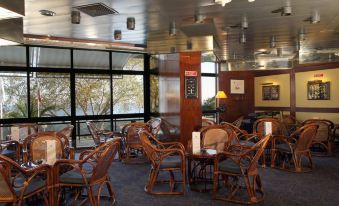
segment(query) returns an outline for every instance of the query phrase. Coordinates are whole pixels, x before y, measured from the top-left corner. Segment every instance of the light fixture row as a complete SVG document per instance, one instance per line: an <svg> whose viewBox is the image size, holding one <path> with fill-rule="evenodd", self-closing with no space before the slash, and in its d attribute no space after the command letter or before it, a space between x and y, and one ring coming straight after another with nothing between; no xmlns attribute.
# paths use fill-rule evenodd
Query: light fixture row
<svg viewBox="0 0 339 206"><path fill-rule="evenodd" d="M221 4L224 8L224 6L232 1L233 0L215 0L214 2L218 4ZM248 2L253 2L256 0L248 0Z"/></svg>

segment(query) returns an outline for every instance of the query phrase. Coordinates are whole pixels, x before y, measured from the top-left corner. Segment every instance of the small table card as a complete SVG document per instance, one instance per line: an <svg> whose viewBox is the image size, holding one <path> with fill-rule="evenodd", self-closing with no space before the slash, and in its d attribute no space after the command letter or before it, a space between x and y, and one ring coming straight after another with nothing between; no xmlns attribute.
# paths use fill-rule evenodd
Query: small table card
<svg viewBox="0 0 339 206"><path fill-rule="evenodd" d="M264 124L265 128L265 135L266 135L272 134L272 122L265 122L265 126Z"/></svg>
<svg viewBox="0 0 339 206"><path fill-rule="evenodd" d="M200 152L200 132L192 132L192 153L196 153Z"/></svg>
<svg viewBox="0 0 339 206"><path fill-rule="evenodd" d="M56 161L56 141L54 140L46 140L46 163L50 165L53 165Z"/></svg>
<svg viewBox="0 0 339 206"><path fill-rule="evenodd" d="M10 137L12 141L13 140L19 141L20 137L20 131L19 127L13 126L11 128L11 133Z"/></svg>

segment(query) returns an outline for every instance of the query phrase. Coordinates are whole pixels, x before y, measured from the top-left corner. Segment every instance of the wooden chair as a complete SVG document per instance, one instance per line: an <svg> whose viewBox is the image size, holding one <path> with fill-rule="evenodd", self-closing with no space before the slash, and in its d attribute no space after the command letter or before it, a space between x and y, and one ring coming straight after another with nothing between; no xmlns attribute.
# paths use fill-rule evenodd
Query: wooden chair
<svg viewBox="0 0 339 206"><path fill-rule="evenodd" d="M145 162L146 159L144 153L143 147L140 140L138 132L146 130L144 131L150 131L150 127L149 129L148 124L139 122L134 123L125 124L121 131L124 137L125 147L124 156L126 157L124 158L127 163L131 161L131 158L137 162L139 161L141 163Z"/></svg>
<svg viewBox="0 0 339 206"><path fill-rule="evenodd" d="M184 147L181 143L177 142L162 143L157 140L152 134L146 131L139 132L142 145L148 158L151 162L151 168L149 176L148 181L145 187L145 191L150 194L157 195L177 195L184 194L186 190L186 166L185 151ZM156 183L160 183L160 181L157 181L158 175L160 171L165 171L169 172L170 177L169 181L164 181L161 183L169 183L170 191L155 191L154 187ZM174 171L179 171L181 175L182 181L175 180ZM181 183L182 187L182 191L175 191L176 183Z"/></svg>
<svg viewBox="0 0 339 206"><path fill-rule="evenodd" d="M114 140L103 144L93 150L89 150L85 151L80 154L79 160L59 160L55 163L54 168L54 174L56 174L55 187L57 188L58 196L58 204L60 201L62 189L67 187L72 188L78 188L75 198L76 201L81 194L81 189L86 189L89 201L92 206L100 205L100 200L105 198L101 194L103 188L106 184L109 194L108 198L112 202L112 206L115 202L115 197L114 193L113 188L109 179L108 171L114 159L118 152L119 148L120 141ZM97 195L95 196L94 189L98 187ZM68 172L63 172L66 170Z"/></svg>
<svg viewBox="0 0 339 206"><path fill-rule="evenodd" d="M160 130L160 127L162 122L161 118L151 118L146 124L148 125L151 132L154 136L156 136Z"/></svg>
<svg viewBox="0 0 339 206"><path fill-rule="evenodd" d="M214 121L210 119L202 118L202 127L204 127L212 125L216 125L217 123Z"/></svg>
<svg viewBox="0 0 339 206"><path fill-rule="evenodd" d="M216 158L214 163L213 194L213 198L216 199L238 203L243 204L253 204L258 203L262 201L264 197L264 192L262 186L261 179L258 172L257 165L258 160L262 155L267 144L270 138L270 135L264 137L258 142L250 148L238 146L228 152L223 152L218 154ZM219 191L219 177L221 176L223 181L226 188L225 195L221 195ZM244 195L239 193L246 190L248 198L244 199ZM243 180L244 184L240 181Z"/></svg>
<svg viewBox="0 0 339 206"><path fill-rule="evenodd" d="M314 124L307 124L302 127L296 130L290 137L282 136L275 136L272 140L272 147L271 168L275 167L275 164L277 159L277 155L280 155L281 168L287 170L297 172L307 172L312 170L313 166L310 149L312 142L317 133L318 125ZM310 169L308 170L303 169L302 164L302 158L303 156L307 157L309 161L310 165ZM293 165L293 169L290 168L291 164Z"/></svg>
<svg viewBox="0 0 339 206"><path fill-rule="evenodd" d="M93 139L95 146L96 147L97 147L106 142L109 138L114 138L112 137L116 134L114 132L107 130L102 130L96 127L96 125L91 121L86 121L86 124L91 135ZM103 140L102 138L103 136Z"/></svg>
<svg viewBox="0 0 339 206"><path fill-rule="evenodd" d="M8 157L15 161L20 161L20 147L21 149L19 142L14 140L9 140L7 141L1 141L0 144L0 154Z"/></svg>
<svg viewBox="0 0 339 206"><path fill-rule="evenodd" d="M46 140L51 140L55 141L56 149L56 159L68 159L66 158L74 159L74 148L69 145L69 141L67 140L62 140L66 138L66 137L61 134L58 135L56 132L41 132L34 134L30 135L24 139L23 144L23 162L43 160L46 160L47 158L46 144Z"/></svg>
<svg viewBox="0 0 339 206"><path fill-rule="evenodd" d="M39 195L43 198L45 205L49 205L48 194L48 186L50 183L51 178L49 174L50 174L50 167L47 165L41 165L35 168L31 169L24 169L14 161L6 156L0 155L0 203L12 203L12 205L23 205L24 200L33 196Z"/></svg>
<svg viewBox="0 0 339 206"><path fill-rule="evenodd" d="M324 119L309 119L302 122L302 125L311 124L317 124L319 127L316 135L312 142L312 150L317 149L313 146L320 146L320 149L323 149L323 153L322 151L313 151L313 155L318 156L329 156L333 155L335 134L335 129L334 124L332 121Z"/></svg>

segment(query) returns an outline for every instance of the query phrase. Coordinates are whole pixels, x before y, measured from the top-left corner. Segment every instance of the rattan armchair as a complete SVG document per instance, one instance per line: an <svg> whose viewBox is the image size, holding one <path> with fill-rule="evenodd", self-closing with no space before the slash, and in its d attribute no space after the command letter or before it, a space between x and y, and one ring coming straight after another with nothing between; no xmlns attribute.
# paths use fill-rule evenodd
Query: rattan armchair
<svg viewBox="0 0 339 206"><path fill-rule="evenodd" d="M24 200L33 196L39 195L43 198L45 205L49 205L48 194L48 185L50 185L50 167L47 165L41 165L31 169L25 169L19 165L11 159L5 156L1 155L0 156L0 203L12 203L12 205L22 205L24 202Z"/></svg>
<svg viewBox="0 0 339 206"><path fill-rule="evenodd" d="M217 123L214 121L210 119L202 118L202 127L204 127L212 125L216 125Z"/></svg>
<svg viewBox="0 0 339 206"><path fill-rule="evenodd" d="M240 117L236 119L236 120L232 122L233 125L239 128L241 128L244 117L245 116L240 116Z"/></svg>
<svg viewBox="0 0 339 206"><path fill-rule="evenodd" d="M184 147L181 143L177 142L173 142L163 143L159 142L152 134L146 131L139 132L142 145L148 158L151 162L151 169L149 174L148 181L145 187L145 191L150 194L157 195L177 195L184 194L186 190L186 168L185 151ZM168 181L157 181L158 176L160 171L165 171L169 172L170 177ZM169 191L157 191L155 188L156 183L169 183ZM175 180L174 171L179 171L181 175L181 180ZM178 183L182 184L181 191L175 191L176 185Z"/></svg>
<svg viewBox="0 0 339 206"><path fill-rule="evenodd" d="M145 123L148 125L151 132L154 136L156 136L160 130L160 125L161 127L162 122L161 118L151 118L150 120Z"/></svg>
<svg viewBox="0 0 339 206"><path fill-rule="evenodd" d="M130 123L123 126L122 130L121 130L124 137L125 149L124 154L125 158L124 159L126 163L131 162L132 159L135 162L145 162L146 158L145 157L144 151L138 133L141 131L147 131L151 132L149 127L148 124L139 122L134 122L136 123Z"/></svg>
<svg viewBox="0 0 339 206"><path fill-rule="evenodd" d="M93 150L89 150L85 151L80 154L79 160L59 160L55 163L54 168L54 174L56 174L55 187L57 188L58 196L58 202L60 202L62 188L78 188L77 192L75 196L75 200L77 200L81 194L81 189L86 189L89 201L92 206L100 205L100 200L105 198L101 194L102 190L106 184L109 194L108 198L112 201L112 206L115 202L115 197L114 193L113 188L109 179L108 171L114 159L118 152L119 148L120 140L114 140L103 144ZM97 193L96 197L94 191L98 187Z"/></svg>
<svg viewBox="0 0 339 206"><path fill-rule="evenodd" d="M218 154L214 161L213 198L216 199L238 203L243 204L254 204L262 201L264 197L264 192L262 186L261 179L258 172L257 165L258 160L263 153L266 146L270 138L270 135L264 137L258 142L250 148L239 146L232 147L227 153L226 151ZM219 182L220 180L221 175L224 184L224 188L220 188ZM243 192L247 192L247 198L245 198Z"/></svg>
<svg viewBox="0 0 339 206"><path fill-rule="evenodd" d="M16 161L19 161L20 159L20 145L18 141L13 140L10 140L6 141L0 141L0 154L8 157Z"/></svg>
<svg viewBox="0 0 339 206"><path fill-rule="evenodd" d="M96 125L91 121L86 121L86 124L91 135L93 139L95 146L96 147L97 147L106 142L107 142L108 139L113 138L113 137L115 134L115 132L106 130L102 130L96 127Z"/></svg>
<svg viewBox="0 0 339 206"><path fill-rule="evenodd" d="M312 151L313 155L318 156L329 156L333 155L335 134L335 129L334 124L332 121L324 119L308 119L303 122L302 125L311 124L317 124L319 127L316 135L313 139L312 143L312 147L314 147L315 148L311 150L316 150L315 146L319 146L321 147L317 149L321 149L323 151Z"/></svg>
<svg viewBox="0 0 339 206"><path fill-rule="evenodd" d="M271 166L272 168L276 166L276 161L279 160L281 167L279 168L295 172L307 172L312 170L313 166L310 149L312 142L317 133L318 125L314 124L307 124L302 127L296 130L290 137L282 136L275 136L272 140ZM302 158L303 156L307 157L309 161L310 166L309 170L302 167Z"/></svg>
<svg viewBox="0 0 339 206"><path fill-rule="evenodd" d="M26 137L23 142L23 162L42 160L46 160L47 158L46 144L46 140L51 140L55 141L56 149L56 159L74 159L75 154L74 152L74 148L69 145L69 141L64 139L67 138L61 134L57 134L56 132L38 132L40 133L33 134Z"/></svg>

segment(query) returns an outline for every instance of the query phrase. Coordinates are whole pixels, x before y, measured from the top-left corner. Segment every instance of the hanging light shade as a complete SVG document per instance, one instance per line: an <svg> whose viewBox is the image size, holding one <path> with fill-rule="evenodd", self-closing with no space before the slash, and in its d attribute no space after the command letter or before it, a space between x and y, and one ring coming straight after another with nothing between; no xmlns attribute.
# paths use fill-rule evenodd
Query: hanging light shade
<svg viewBox="0 0 339 206"><path fill-rule="evenodd" d="M292 9L290 0L287 0L285 6L284 5L283 10L281 14L283 16L288 16L292 14Z"/></svg>
<svg viewBox="0 0 339 206"><path fill-rule="evenodd" d="M193 40L187 40L186 44L186 48L189 50L191 50L193 46L192 41Z"/></svg>
<svg viewBox="0 0 339 206"><path fill-rule="evenodd" d="M246 36L244 31L242 32L241 33L239 41L241 44L245 44L246 42Z"/></svg>
<svg viewBox="0 0 339 206"><path fill-rule="evenodd" d="M121 40L122 38L122 34L121 30L115 30L114 33L114 39L117 40Z"/></svg>
<svg viewBox="0 0 339 206"><path fill-rule="evenodd" d="M248 21L246 16L244 16L242 20L242 21L241 25L242 29L247 29L248 27Z"/></svg>
<svg viewBox="0 0 339 206"><path fill-rule="evenodd" d="M312 14L311 21L312 24L316 24L320 22L320 15L318 11L316 10L314 10Z"/></svg>
<svg viewBox="0 0 339 206"><path fill-rule="evenodd" d="M133 17L128 17L127 20L127 29L130 30L134 30L135 28L135 18Z"/></svg>
<svg viewBox="0 0 339 206"><path fill-rule="evenodd" d="M194 22L197 23L203 23L204 19L204 16L197 10L195 13L194 18Z"/></svg>
<svg viewBox="0 0 339 206"><path fill-rule="evenodd" d="M169 35L171 36L175 36L176 34L176 28L175 21L171 21L173 22L170 22L169 27Z"/></svg>
<svg viewBox="0 0 339 206"><path fill-rule="evenodd" d="M71 20L72 24L80 24L81 16L80 11L72 11L71 14Z"/></svg>
<svg viewBox="0 0 339 206"><path fill-rule="evenodd" d="M301 28L300 28L299 32L298 36L299 34L299 40L301 41L305 40L305 36L306 34L304 27L303 27Z"/></svg>
<svg viewBox="0 0 339 206"><path fill-rule="evenodd" d="M276 39L275 35L272 35L270 41L270 48L275 48L276 46Z"/></svg>

